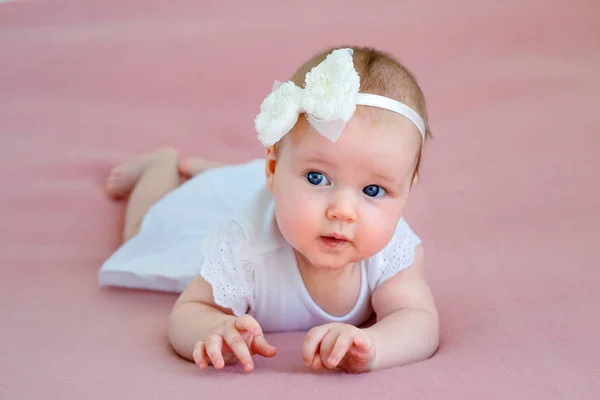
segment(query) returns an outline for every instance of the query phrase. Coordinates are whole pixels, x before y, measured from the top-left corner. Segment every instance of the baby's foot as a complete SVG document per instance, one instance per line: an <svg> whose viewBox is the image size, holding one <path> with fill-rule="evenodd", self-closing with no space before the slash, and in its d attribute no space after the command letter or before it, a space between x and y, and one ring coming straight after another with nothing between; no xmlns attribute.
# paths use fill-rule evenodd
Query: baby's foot
<svg viewBox="0 0 600 400"><path fill-rule="evenodd" d="M167 152L171 154L176 151L172 149L166 148L157 150L153 152L138 156L128 161L113 168L110 172L105 184L105 190L111 197L119 199L125 197L129 194L140 177L156 158L160 157Z"/></svg>
<svg viewBox="0 0 600 400"><path fill-rule="evenodd" d="M216 168L222 166L222 164L216 162L208 161L204 159L197 157L188 157L180 162L178 166L179 171L182 176L189 178L196 175L209 169Z"/></svg>

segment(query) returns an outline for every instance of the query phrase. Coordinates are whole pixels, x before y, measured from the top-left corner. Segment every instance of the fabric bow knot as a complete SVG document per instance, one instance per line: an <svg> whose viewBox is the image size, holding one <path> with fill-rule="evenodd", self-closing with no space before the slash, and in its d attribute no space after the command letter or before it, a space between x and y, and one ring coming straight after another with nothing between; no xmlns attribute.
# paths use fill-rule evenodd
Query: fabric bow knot
<svg viewBox="0 0 600 400"><path fill-rule="evenodd" d="M337 141L345 126L355 112L360 84L360 78L354 67L352 57L353 49L338 49L329 54L325 60L306 74L305 87L301 88L290 81L283 83L275 81L273 90L260 106L260 112L255 121L255 127L258 133L258 138L264 146L271 146L278 142L282 137L292 129L301 113L305 113L308 121L314 129L333 142Z"/></svg>

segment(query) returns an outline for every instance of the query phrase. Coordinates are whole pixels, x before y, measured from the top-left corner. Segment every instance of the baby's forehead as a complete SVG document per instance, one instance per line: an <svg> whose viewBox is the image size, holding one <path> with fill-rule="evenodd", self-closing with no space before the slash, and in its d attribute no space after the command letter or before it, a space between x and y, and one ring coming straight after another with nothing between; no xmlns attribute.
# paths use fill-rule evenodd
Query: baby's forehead
<svg viewBox="0 0 600 400"><path fill-rule="evenodd" d="M344 165L361 163L365 167L381 169L388 168L399 172L412 169L416 163L421 145L419 132L410 121L402 117L381 119L359 114L354 116L346 126L339 138L335 143L316 132L306 121L298 121L297 125L290 133L286 139L295 159L308 159L319 160L337 165Z"/></svg>

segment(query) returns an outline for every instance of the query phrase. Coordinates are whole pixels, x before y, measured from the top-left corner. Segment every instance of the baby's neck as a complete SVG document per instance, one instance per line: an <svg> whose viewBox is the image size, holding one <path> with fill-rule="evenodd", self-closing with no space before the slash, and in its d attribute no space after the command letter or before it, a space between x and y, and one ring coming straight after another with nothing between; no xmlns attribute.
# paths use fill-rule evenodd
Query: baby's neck
<svg viewBox="0 0 600 400"><path fill-rule="evenodd" d="M361 283L361 274L360 263L352 263L342 268L330 270L315 267L300 255L296 255L299 270L307 290L314 302L326 312L335 316L341 316L345 315L353 309L357 301L360 294Z"/></svg>

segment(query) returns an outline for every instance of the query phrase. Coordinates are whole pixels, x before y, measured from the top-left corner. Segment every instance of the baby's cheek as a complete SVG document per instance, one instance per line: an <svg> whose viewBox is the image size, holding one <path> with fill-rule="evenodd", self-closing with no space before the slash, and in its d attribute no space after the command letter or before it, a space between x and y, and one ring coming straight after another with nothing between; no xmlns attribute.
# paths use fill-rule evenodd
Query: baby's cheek
<svg viewBox="0 0 600 400"><path fill-rule="evenodd" d="M309 197L300 192L301 193L296 193L294 197L289 199L290 206L287 207L287 212L290 220L296 228L297 230L305 232L312 227L314 230L315 221L317 212L316 208Z"/></svg>
<svg viewBox="0 0 600 400"><path fill-rule="evenodd" d="M393 218L387 218L383 215L374 215L368 222L364 221L360 226L361 244L360 249L363 257L366 258L370 257L381 251L390 241L395 231L396 226L393 222Z"/></svg>
<svg viewBox="0 0 600 400"><path fill-rule="evenodd" d="M307 236L311 223L311 214L307 206L306 202L303 202L301 193L290 191L286 193L281 193L281 197L276 200L276 212L278 225L281 232L287 241L295 247L301 246L302 239Z"/></svg>

